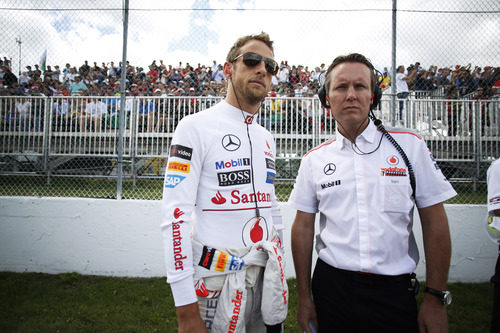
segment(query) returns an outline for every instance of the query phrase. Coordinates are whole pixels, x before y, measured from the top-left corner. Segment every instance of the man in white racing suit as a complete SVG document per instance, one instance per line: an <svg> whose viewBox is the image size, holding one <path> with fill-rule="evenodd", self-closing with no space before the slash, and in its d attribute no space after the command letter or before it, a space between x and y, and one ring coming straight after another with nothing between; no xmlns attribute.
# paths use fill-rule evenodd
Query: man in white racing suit
<svg viewBox="0 0 500 333"><path fill-rule="evenodd" d="M254 120L261 104L270 89L272 76L276 74L278 66L273 57L272 42L266 33L241 37L231 48L224 66L224 72L228 80L228 92L225 100L206 110L183 118L177 127L171 144L165 179L162 206L162 230L167 276L175 302L179 332L279 332L287 313L288 291L284 274L284 262L281 241L282 221L274 190L276 149L272 135Z"/></svg>

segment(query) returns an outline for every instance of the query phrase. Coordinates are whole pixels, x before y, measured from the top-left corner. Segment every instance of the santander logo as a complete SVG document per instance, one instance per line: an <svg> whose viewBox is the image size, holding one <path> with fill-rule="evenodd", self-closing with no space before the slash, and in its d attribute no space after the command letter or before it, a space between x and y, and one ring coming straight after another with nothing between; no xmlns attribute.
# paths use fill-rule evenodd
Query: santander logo
<svg viewBox="0 0 500 333"><path fill-rule="evenodd" d="M185 221L181 220L177 220L181 216L185 213L178 208L175 208L173 214L176 220L175 221L172 222L172 228L173 256L175 268L177 270L184 270L184 261L188 256L183 255L182 244L182 240L183 236L181 232L181 224Z"/></svg>
<svg viewBox="0 0 500 333"><path fill-rule="evenodd" d="M227 201L226 200L221 194L218 190L217 193L214 197L211 198L212 203L219 205L223 204Z"/></svg>
<svg viewBox="0 0 500 333"><path fill-rule="evenodd" d="M174 213L173 212L175 219L177 219L185 213L178 208L175 208Z"/></svg>

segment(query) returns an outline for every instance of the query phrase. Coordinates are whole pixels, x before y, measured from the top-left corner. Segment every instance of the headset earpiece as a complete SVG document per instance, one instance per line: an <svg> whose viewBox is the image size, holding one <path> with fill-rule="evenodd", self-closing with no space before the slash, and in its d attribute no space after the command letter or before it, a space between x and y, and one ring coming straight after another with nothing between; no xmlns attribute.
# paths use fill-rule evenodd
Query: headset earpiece
<svg viewBox="0 0 500 333"><path fill-rule="evenodd" d="M231 68L232 64L227 62L224 65L224 72L225 76L229 79L231 79L232 67Z"/></svg>
<svg viewBox="0 0 500 333"><path fill-rule="evenodd" d="M326 89L324 83L320 88L318 92L318 97L323 107L326 108L330 109L331 107L328 103L326 97Z"/></svg>

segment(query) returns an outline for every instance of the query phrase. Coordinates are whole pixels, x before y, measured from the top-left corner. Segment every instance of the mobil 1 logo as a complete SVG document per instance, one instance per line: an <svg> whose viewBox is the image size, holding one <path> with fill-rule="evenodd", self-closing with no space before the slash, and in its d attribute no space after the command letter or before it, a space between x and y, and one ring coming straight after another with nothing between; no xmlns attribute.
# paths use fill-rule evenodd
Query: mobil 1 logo
<svg viewBox="0 0 500 333"><path fill-rule="evenodd" d="M251 178L250 169L244 169L246 170L241 170L229 172L217 173L218 180L219 182L219 186L230 186L235 185L248 184L251 182Z"/></svg>

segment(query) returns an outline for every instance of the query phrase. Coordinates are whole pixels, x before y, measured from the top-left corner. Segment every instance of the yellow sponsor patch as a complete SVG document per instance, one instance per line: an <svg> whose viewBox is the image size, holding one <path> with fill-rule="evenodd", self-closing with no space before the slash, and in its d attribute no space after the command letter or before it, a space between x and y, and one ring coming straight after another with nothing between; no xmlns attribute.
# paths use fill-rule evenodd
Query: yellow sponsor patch
<svg viewBox="0 0 500 333"><path fill-rule="evenodd" d="M173 171L177 171L185 173L189 173L190 171L190 164L178 162L176 162L173 161L168 164L168 170Z"/></svg>
<svg viewBox="0 0 500 333"><path fill-rule="evenodd" d="M225 269L226 264L228 257L228 256L226 253L222 252L220 252L217 260L216 265L214 269L218 271L223 272Z"/></svg>

